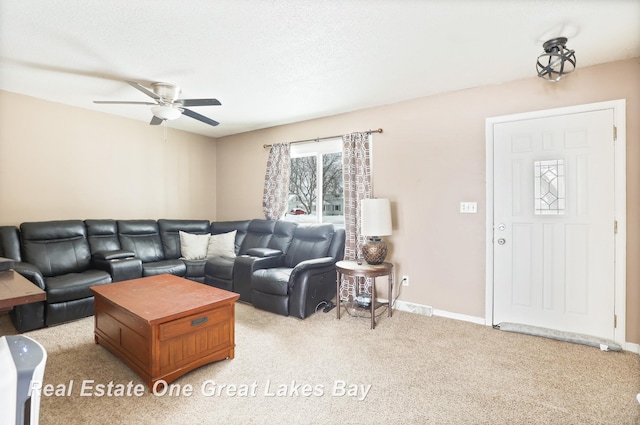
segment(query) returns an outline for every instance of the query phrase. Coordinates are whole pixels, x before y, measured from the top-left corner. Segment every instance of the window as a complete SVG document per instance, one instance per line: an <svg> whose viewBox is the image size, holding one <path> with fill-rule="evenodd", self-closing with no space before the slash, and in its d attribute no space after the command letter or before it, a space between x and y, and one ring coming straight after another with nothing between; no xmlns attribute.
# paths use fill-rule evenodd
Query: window
<svg viewBox="0 0 640 425"><path fill-rule="evenodd" d="M344 228L344 208L342 158L342 140L338 138L325 141L303 144L291 145L291 166L288 210L284 219L300 222L313 223L332 223L337 227Z"/></svg>

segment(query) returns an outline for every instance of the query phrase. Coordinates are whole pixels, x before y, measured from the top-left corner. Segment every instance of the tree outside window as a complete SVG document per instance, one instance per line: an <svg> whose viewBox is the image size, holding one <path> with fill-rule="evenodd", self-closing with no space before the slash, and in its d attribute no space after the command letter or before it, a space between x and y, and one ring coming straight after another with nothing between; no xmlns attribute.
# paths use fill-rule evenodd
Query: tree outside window
<svg viewBox="0 0 640 425"><path fill-rule="evenodd" d="M289 207L285 219L310 223L332 223L338 227L344 227L344 204L341 144L334 141L331 143L317 142L313 144L314 152L309 152L309 147L296 150L292 146L291 162Z"/></svg>

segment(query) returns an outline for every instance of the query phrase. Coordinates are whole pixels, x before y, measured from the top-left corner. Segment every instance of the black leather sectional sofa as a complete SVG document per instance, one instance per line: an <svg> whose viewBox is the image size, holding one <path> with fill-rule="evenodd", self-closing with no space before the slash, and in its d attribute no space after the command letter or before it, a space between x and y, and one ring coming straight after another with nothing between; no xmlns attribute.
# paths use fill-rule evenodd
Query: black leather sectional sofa
<svg viewBox="0 0 640 425"><path fill-rule="evenodd" d="M345 231L330 224L303 225L287 221L254 219L240 221L210 222L206 220L71 220L22 223L19 228L14 226L0 226L0 256L15 260L13 269L47 292L47 301L17 306L10 313L16 330L23 332L93 315L93 299L89 287L146 276L168 273L238 293L241 300L261 309L284 315L291 315L303 319L314 313L318 304L335 296L335 263L344 257ZM236 231L231 253L195 259L186 259L181 252L181 231L191 235L231 235Z"/></svg>

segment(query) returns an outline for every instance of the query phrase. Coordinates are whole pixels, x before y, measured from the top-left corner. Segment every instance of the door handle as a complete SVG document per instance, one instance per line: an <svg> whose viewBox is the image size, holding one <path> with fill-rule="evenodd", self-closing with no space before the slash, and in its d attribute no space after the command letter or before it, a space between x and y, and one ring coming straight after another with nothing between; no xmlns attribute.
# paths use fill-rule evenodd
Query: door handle
<svg viewBox="0 0 640 425"><path fill-rule="evenodd" d="M500 245L504 245L506 243L506 239L502 238L499 238L497 241L498 244Z"/></svg>

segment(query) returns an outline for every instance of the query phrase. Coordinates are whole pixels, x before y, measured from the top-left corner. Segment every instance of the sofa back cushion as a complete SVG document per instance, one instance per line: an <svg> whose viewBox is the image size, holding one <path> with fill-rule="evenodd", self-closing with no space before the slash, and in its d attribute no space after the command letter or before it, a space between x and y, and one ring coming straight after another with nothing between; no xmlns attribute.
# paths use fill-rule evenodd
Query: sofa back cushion
<svg viewBox="0 0 640 425"><path fill-rule="evenodd" d="M211 224L210 231L211 235L216 235L236 231L235 242L235 253L239 254L240 250L248 231L250 220L242 220L238 221L232 221L212 222Z"/></svg>
<svg viewBox="0 0 640 425"><path fill-rule="evenodd" d="M329 256L329 251L335 232L334 226L328 222L324 224L300 224L296 227L293 239L285 257L285 266L292 268L301 262L307 260Z"/></svg>
<svg viewBox="0 0 640 425"><path fill-rule="evenodd" d="M87 237L92 255L94 252L100 252L117 251L121 249L117 231L117 223L115 220L107 219L88 219L84 221L87 232Z"/></svg>
<svg viewBox="0 0 640 425"><path fill-rule="evenodd" d="M179 231L191 234L204 235L209 233L210 225L209 220L188 220L166 219L159 219L158 224L164 252L165 259L176 259L182 257L180 236Z"/></svg>
<svg viewBox="0 0 640 425"><path fill-rule="evenodd" d="M153 220L117 220L118 232L121 248L125 250L133 251L138 258L144 263L149 262L161 261L165 259L162 242L157 222Z"/></svg>
<svg viewBox="0 0 640 425"><path fill-rule="evenodd" d="M267 247L273 249L279 250L285 254L289 248L294 236L295 230L298 224L295 222L290 221L278 220L275 224L272 236L268 243Z"/></svg>
<svg viewBox="0 0 640 425"><path fill-rule="evenodd" d="M239 253L240 255L245 254L247 250L254 248L267 248L273 234L277 220L254 219L250 221L247 232L243 242Z"/></svg>
<svg viewBox="0 0 640 425"><path fill-rule="evenodd" d="M19 262L21 261L20 244L19 235L19 231L17 227L13 226L0 226L0 257L9 258Z"/></svg>
<svg viewBox="0 0 640 425"><path fill-rule="evenodd" d="M21 224L20 229L23 252L22 260L37 267L44 277L57 276L72 273L83 272L89 268L91 255L84 222L80 220L66 220L62 221L34 222L26 222Z"/></svg>

